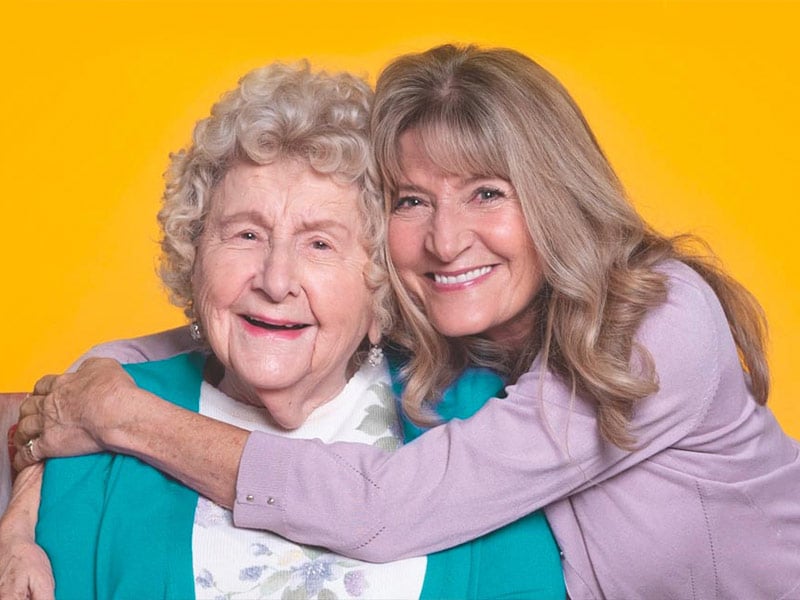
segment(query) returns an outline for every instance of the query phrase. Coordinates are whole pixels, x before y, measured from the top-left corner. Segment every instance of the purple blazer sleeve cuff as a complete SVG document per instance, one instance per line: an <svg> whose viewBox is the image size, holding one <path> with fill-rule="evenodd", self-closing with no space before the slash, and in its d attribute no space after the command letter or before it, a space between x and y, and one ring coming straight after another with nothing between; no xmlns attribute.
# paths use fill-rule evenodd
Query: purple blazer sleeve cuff
<svg viewBox="0 0 800 600"><path fill-rule="evenodd" d="M233 512L234 523L238 527L269 530L284 535L286 527L285 520L288 468L292 464L294 451L297 443L287 439L255 431L249 437L244 449L239 467L236 489L236 496Z"/></svg>

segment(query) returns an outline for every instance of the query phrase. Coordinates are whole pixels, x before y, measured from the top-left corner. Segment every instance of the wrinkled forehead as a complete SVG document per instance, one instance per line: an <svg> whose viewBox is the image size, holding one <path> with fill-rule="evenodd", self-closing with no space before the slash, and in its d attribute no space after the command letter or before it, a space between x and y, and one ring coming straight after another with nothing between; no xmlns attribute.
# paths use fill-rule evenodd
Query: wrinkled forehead
<svg viewBox="0 0 800 600"><path fill-rule="evenodd" d="M510 180L508 165L505 154L505 146L500 139L500 132L496 129L481 126L464 118L461 122L445 122L441 120L416 123L408 128L398 137L393 151L389 152L382 167L382 172L389 189L396 190L398 184L404 177L404 154L401 143L414 142L415 150L445 174L463 177L494 177Z"/></svg>
<svg viewBox="0 0 800 600"><path fill-rule="evenodd" d="M210 209L210 214L216 217L242 212L260 212L274 219L292 219L297 221L340 220L362 235L365 224L361 206L363 190L359 184L335 173L322 173L306 161L292 159L261 163L250 161L239 161L230 166L213 190Z"/></svg>

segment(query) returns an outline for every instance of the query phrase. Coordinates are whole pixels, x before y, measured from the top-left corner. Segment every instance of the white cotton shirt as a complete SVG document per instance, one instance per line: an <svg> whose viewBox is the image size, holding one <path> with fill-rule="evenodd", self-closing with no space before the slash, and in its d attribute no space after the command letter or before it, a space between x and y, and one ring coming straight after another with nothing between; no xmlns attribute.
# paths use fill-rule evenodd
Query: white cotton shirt
<svg viewBox="0 0 800 600"><path fill-rule="evenodd" d="M422 587L427 561L425 557L408 559L382 564L365 563L313 547L294 543L273 533L234 527L230 511L200 495L195 514L192 548L196 598L281 598L285 595L295 598L362 598L377 599L418 598ZM351 379L339 395L316 409L298 429L289 431L277 427L268 420L266 409L235 401L204 381L201 388L200 413L250 431L261 431L292 438L319 439L325 442L344 441L363 443L393 449L400 444L399 427L388 372L384 366L372 367L365 365Z"/></svg>

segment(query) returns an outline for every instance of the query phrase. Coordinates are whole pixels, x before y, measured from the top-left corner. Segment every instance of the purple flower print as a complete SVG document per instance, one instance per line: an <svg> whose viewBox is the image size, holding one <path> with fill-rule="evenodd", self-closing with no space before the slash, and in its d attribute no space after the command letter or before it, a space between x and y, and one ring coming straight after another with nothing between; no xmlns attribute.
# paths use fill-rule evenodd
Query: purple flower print
<svg viewBox="0 0 800 600"><path fill-rule="evenodd" d="M197 526L205 528L211 527L230 520L230 512L209 500L202 497L200 497L197 504L194 521Z"/></svg>
<svg viewBox="0 0 800 600"><path fill-rule="evenodd" d="M304 581L306 591L308 596L312 597L317 595L323 587L326 581L331 581L335 578L333 573L332 566L333 558L329 555L325 555L321 557L305 563L299 567L294 568L293 571L300 574Z"/></svg>
<svg viewBox="0 0 800 600"><path fill-rule="evenodd" d="M250 552L255 556L268 555L272 555L272 551L268 547L268 546L262 543L252 543L250 546Z"/></svg>
<svg viewBox="0 0 800 600"><path fill-rule="evenodd" d="M214 585L214 579L212 574L206 569L202 569L196 577L195 580L202 588L209 588Z"/></svg>
<svg viewBox="0 0 800 600"><path fill-rule="evenodd" d="M262 573L264 569L264 566L251 566L245 568L240 571L239 578L242 581L256 581L260 578Z"/></svg>
<svg viewBox="0 0 800 600"><path fill-rule="evenodd" d="M360 570L354 570L346 573L344 577L344 582L345 588L348 594L356 597L360 596L368 586L368 584L364 576L364 571Z"/></svg>

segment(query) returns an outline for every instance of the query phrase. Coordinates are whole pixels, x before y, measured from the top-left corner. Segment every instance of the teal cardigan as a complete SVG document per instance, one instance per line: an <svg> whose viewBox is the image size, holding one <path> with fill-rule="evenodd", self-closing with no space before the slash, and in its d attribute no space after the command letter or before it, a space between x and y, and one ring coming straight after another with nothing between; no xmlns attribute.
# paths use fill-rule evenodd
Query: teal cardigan
<svg viewBox="0 0 800 600"><path fill-rule="evenodd" d="M166 598L179 599L195 597L191 542L197 493L133 457L108 453L47 461L36 538L50 558L56 582L56 599L62 600ZM429 556L421 598L559 598L566 597L558 551L543 514L536 513L474 541ZM197 411L205 356L195 353L176 356L167 360L125 366L138 385L188 410ZM502 387L502 382L488 371L470 370L448 391L437 409L444 420L469 417ZM404 419L404 433L409 440L423 432Z"/></svg>
<svg viewBox="0 0 800 600"><path fill-rule="evenodd" d="M108 452L80 457L48 460L45 467L36 537L50 559L56 583L55 597L59 600L194 598L194 579L191 548L194 515L198 493L133 457ZM184 408L197 412L205 357L200 354L183 354L167 360L125 366L138 385Z"/></svg>
<svg viewBox="0 0 800 600"><path fill-rule="evenodd" d="M428 556L426 575L421 595L422 600L447 598L523 600L566 599L566 592L559 550L544 514L539 510L506 526L472 541ZM503 394L504 384L502 379L488 369L468 369L448 388L435 408L444 423L452 419L467 419L480 409L489 399ZM401 410L404 443L408 443L426 431L414 425ZM403 389L397 360L390 360L394 394L401 398Z"/></svg>

